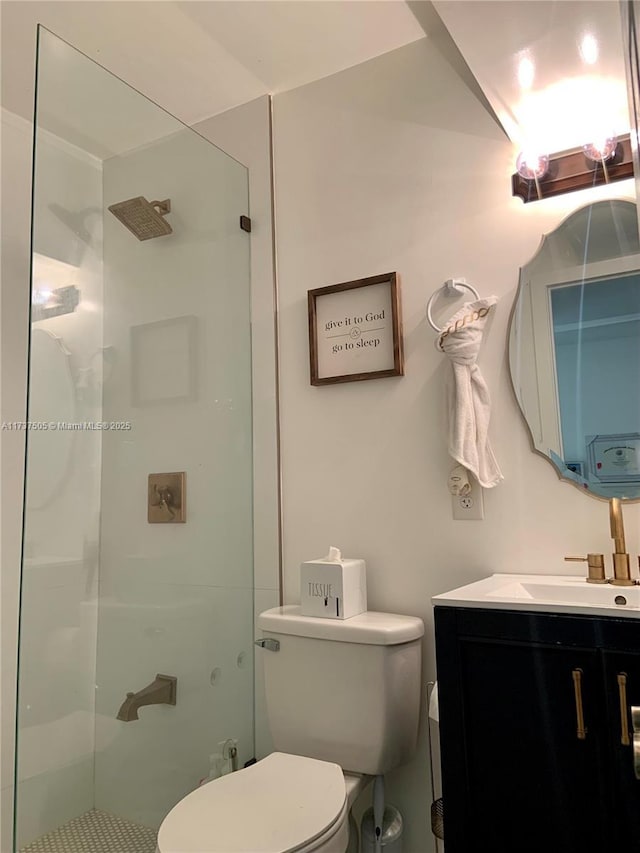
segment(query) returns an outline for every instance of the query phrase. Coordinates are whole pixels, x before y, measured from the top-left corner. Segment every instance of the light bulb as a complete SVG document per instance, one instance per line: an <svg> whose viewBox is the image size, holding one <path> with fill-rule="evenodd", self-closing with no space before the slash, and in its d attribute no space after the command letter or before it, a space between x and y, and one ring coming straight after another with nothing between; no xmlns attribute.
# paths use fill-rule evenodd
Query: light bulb
<svg viewBox="0 0 640 853"><path fill-rule="evenodd" d="M546 174L549 166L549 156L530 152L522 151L518 156L516 163L516 169L519 175L526 180L538 180Z"/></svg>
<svg viewBox="0 0 640 853"><path fill-rule="evenodd" d="M526 91L531 90L535 76L535 67L534 63L530 57L525 55L519 61L517 75L519 84L522 89Z"/></svg>
<svg viewBox="0 0 640 853"><path fill-rule="evenodd" d="M589 143L583 146L583 152L588 159L595 162L603 162L612 158L615 154L617 146L617 137L614 135Z"/></svg>
<svg viewBox="0 0 640 853"><path fill-rule="evenodd" d="M585 64L592 65L597 62L599 55L599 46L598 41L594 35L590 33L585 33L580 43L579 50L581 56Z"/></svg>
<svg viewBox="0 0 640 853"><path fill-rule="evenodd" d="M52 291L47 289L41 289L34 292L32 300L33 304L41 306L45 306L51 299L53 295Z"/></svg>

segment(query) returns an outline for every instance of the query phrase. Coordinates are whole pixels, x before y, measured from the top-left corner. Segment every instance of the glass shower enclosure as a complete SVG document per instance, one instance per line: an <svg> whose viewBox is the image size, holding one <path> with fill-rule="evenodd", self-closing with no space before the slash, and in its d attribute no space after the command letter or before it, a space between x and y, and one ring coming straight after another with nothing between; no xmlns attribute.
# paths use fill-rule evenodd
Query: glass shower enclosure
<svg viewBox="0 0 640 853"><path fill-rule="evenodd" d="M249 213L246 168L42 27L39 33L34 150L31 321L27 453L21 594L16 779L15 850L154 853L156 828L172 806L204 780L242 765L254 755L251 361L249 241L238 220Z"/></svg>

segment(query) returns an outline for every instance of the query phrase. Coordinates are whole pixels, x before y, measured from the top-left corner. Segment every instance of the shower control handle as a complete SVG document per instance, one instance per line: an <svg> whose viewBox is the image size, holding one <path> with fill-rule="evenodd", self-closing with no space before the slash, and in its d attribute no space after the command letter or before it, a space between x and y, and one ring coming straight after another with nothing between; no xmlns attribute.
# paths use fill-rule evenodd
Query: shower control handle
<svg viewBox="0 0 640 853"><path fill-rule="evenodd" d="M260 647L273 652L278 652L280 649L280 642L273 638L268 637L262 639L256 640L254 644Z"/></svg>

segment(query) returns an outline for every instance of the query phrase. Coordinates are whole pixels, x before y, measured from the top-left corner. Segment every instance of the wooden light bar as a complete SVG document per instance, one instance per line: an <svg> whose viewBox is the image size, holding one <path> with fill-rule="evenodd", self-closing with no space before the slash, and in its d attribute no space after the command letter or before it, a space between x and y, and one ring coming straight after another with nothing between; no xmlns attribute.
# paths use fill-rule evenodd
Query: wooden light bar
<svg viewBox="0 0 640 853"><path fill-rule="evenodd" d="M550 156L548 172L539 180L527 180L516 173L512 175L512 195L521 198L525 204L557 195L626 179L634 176L631 147L629 135L619 138L614 156L604 163L591 161L585 155L582 149Z"/></svg>

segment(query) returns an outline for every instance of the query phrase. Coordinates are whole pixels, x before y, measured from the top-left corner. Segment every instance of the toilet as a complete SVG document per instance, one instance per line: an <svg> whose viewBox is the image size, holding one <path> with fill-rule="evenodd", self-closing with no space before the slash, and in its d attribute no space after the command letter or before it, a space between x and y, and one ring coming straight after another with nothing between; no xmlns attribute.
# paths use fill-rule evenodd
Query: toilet
<svg viewBox="0 0 640 853"><path fill-rule="evenodd" d="M158 832L157 853L343 853L356 847L351 805L373 776L384 774L410 760L416 748L421 694L421 640L425 628L420 618L369 611L344 620L302 616L298 605L287 605L262 612L257 621L264 637L261 641L268 721L276 751L251 766L207 783L186 796L168 813Z"/></svg>

